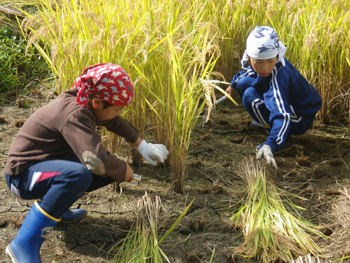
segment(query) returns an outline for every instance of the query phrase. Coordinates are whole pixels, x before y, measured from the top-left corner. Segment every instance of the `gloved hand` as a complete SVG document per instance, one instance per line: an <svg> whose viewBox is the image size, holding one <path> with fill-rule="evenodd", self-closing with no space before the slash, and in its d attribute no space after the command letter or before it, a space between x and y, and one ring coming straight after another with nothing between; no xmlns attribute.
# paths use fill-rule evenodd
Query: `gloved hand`
<svg viewBox="0 0 350 263"><path fill-rule="evenodd" d="M260 160L263 156L266 161L268 165L270 165L277 170L277 165L271 150L271 147L269 145L265 144L258 150L257 157L257 159Z"/></svg>
<svg viewBox="0 0 350 263"><path fill-rule="evenodd" d="M157 160L156 162L155 158L159 160L162 163L166 160L169 153L166 147L162 144L156 144L148 143L144 140L142 140L142 142L138 145L137 149L139 153L143 156L144 159L154 166L157 165Z"/></svg>

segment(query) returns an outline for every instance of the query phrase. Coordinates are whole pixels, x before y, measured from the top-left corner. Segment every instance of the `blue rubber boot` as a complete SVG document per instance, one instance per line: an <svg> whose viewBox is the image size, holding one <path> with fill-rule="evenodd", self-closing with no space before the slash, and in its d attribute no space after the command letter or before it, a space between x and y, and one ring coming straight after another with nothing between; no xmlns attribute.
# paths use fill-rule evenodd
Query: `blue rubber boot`
<svg viewBox="0 0 350 263"><path fill-rule="evenodd" d="M87 214L87 211L83 209L70 209L72 210L68 210L62 215L61 219L61 223L76 223L83 219Z"/></svg>
<svg viewBox="0 0 350 263"><path fill-rule="evenodd" d="M27 216L24 221L17 235L13 241L6 247L6 252L10 257L13 263L41 263L40 254L40 249L43 242L48 234L52 231L54 227L60 220L52 217L43 210L40 206L37 200L33 205Z"/></svg>

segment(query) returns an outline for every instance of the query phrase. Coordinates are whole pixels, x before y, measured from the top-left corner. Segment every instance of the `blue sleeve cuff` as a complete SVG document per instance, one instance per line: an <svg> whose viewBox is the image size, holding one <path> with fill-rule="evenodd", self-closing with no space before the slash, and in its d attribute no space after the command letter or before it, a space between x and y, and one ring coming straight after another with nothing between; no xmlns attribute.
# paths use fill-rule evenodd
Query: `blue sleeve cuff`
<svg viewBox="0 0 350 263"><path fill-rule="evenodd" d="M266 142L264 143L270 146L271 148L272 153L274 153L277 149L278 148L277 145L276 141L272 139L267 138Z"/></svg>

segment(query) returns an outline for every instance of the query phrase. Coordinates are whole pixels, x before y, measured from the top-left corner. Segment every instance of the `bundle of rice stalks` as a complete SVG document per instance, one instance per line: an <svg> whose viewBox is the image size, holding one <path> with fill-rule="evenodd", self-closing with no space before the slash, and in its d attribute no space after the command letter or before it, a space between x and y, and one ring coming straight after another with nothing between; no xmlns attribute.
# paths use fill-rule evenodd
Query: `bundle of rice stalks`
<svg viewBox="0 0 350 263"><path fill-rule="evenodd" d="M332 207L333 213L336 217L341 225L345 228L350 228L350 213L349 209L350 205L350 194L349 192L350 188L348 188L344 187L344 191L340 191L340 197L334 203Z"/></svg>
<svg viewBox="0 0 350 263"><path fill-rule="evenodd" d="M332 236L336 236L337 238L332 240L331 244L329 246L329 256L333 258L338 258L334 261L343 262L349 262L350 256L350 203L350 187L344 187L344 189L340 190L340 194L335 201L333 200L332 208L329 215L330 220L334 222L332 228L333 231Z"/></svg>
<svg viewBox="0 0 350 263"><path fill-rule="evenodd" d="M316 255L322 253L320 248L311 237L309 234L313 234L321 237L325 236L309 223L301 218L296 209L302 209L293 204L289 198L282 199L277 187L270 182L266 168L261 167L259 163L254 163L253 159L244 161L240 174L247 181L247 199L245 204L231 219L236 219L237 225L240 221L243 230L244 238L244 243L240 246L234 249L234 254L246 257L257 257L263 262L273 262L277 260L287 262L292 260L296 257L308 254ZM298 214L295 217L290 210ZM285 204L291 209L288 210Z"/></svg>
<svg viewBox="0 0 350 263"><path fill-rule="evenodd" d="M309 254L303 257L299 256L296 260L293 260L289 263L331 263L334 262L328 259L321 259L318 257L314 257Z"/></svg>
<svg viewBox="0 0 350 263"><path fill-rule="evenodd" d="M114 258L114 262L133 263L157 263L170 262L166 255L159 246L159 245L173 230L182 218L187 212L194 200L189 204L161 239L158 240L158 228L160 215L162 208L161 201L159 196L152 197L145 192L143 198L138 201L137 208L137 217L135 225L124 240Z"/></svg>

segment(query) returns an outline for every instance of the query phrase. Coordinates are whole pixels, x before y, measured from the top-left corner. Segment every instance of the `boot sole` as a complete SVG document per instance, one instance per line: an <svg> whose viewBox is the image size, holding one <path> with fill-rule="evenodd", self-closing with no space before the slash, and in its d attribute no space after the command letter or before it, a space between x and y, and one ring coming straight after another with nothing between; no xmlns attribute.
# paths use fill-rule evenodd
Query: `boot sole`
<svg viewBox="0 0 350 263"><path fill-rule="evenodd" d="M6 250L5 250L7 255L11 258L12 263L19 263L15 257L9 244L6 248Z"/></svg>

